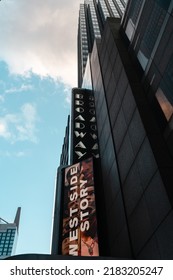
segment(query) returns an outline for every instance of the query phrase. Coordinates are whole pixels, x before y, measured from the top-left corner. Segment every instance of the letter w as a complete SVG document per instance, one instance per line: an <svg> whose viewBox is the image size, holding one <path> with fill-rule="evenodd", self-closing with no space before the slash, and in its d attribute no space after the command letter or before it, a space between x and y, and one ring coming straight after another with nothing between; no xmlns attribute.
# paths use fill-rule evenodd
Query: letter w
<svg viewBox="0 0 173 280"><path fill-rule="evenodd" d="M79 133L78 131L74 131L76 137L80 137L82 138L87 134L82 132Z"/></svg>

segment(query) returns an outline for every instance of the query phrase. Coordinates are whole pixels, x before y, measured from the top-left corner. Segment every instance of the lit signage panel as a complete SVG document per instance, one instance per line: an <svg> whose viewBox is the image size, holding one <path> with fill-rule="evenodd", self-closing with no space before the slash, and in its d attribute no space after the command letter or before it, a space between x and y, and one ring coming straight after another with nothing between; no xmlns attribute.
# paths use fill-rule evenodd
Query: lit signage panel
<svg viewBox="0 0 173 280"><path fill-rule="evenodd" d="M62 245L62 255L87 256L99 256L98 239L97 230L96 207L95 202L94 181L93 166L93 162L92 158L89 158L71 166L65 169L64 200L63 222Z"/></svg>

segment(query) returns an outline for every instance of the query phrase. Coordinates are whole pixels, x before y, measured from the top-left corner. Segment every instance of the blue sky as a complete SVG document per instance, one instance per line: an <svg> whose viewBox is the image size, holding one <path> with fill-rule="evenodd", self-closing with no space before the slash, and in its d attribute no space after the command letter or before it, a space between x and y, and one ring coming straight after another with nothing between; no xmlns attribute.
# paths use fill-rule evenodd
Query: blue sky
<svg viewBox="0 0 173 280"><path fill-rule="evenodd" d="M71 87L76 87L76 41L78 10L79 1L65 1L49 0L45 1L39 0L1 0L0 6L0 131L0 217L12 223L18 206L22 207L20 226L20 231L16 254L32 252L49 253L51 233L53 202L56 172L58 166L67 118L70 111L70 97ZM67 21L71 23L70 31Z"/></svg>

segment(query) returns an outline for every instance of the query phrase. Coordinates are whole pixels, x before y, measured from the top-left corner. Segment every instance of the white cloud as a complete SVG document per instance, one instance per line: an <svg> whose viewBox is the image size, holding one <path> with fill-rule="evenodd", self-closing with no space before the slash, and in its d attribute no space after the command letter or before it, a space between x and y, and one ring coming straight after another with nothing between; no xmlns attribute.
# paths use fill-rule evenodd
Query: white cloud
<svg viewBox="0 0 173 280"><path fill-rule="evenodd" d="M0 80L0 103L3 103L5 99L4 100L4 96L5 82L2 80Z"/></svg>
<svg viewBox="0 0 173 280"><path fill-rule="evenodd" d="M27 84L29 85L27 85L23 84L19 87L13 87L5 90L5 93L11 93L20 92L27 91L32 89L32 85Z"/></svg>
<svg viewBox="0 0 173 280"><path fill-rule="evenodd" d="M4 100L4 96L2 95L0 95L0 102L2 102L3 104Z"/></svg>
<svg viewBox="0 0 173 280"><path fill-rule="evenodd" d="M3 157L15 157L19 158L23 157L28 156L28 152L26 151L19 151L15 152L6 150L1 151L0 149L0 156Z"/></svg>
<svg viewBox="0 0 173 280"><path fill-rule="evenodd" d="M38 120L38 118L35 105L29 103L25 103L21 108L19 113L15 114L7 114L2 117L0 117L0 137L4 138L12 143L14 143L18 141L30 141L36 143L37 143L38 140L36 134L36 123Z"/></svg>
<svg viewBox="0 0 173 280"><path fill-rule="evenodd" d="M65 101L68 103L69 106L71 103L71 88L67 86L64 88Z"/></svg>
<svg viewBox="0 0 173 280"><path fill-rule="evenodd" d="M6 138L6 139L10 138L10 132L8 130L7 124L5 120L6 119L0 119L0 136Z"/></svg>
<svg viewBox="0 0 173 280"><path fill-rule="evenodd" d="M77 78L77 27L79 4L84 1L76 0L72 1L68 0L29 0L13 0L9 1L1 1L0 32L1 43L0 52L0 58L7 62L11 73L26 75L29 71L42 76L48 75L54 78L58 78L70 86L75 87Z"/></svg>

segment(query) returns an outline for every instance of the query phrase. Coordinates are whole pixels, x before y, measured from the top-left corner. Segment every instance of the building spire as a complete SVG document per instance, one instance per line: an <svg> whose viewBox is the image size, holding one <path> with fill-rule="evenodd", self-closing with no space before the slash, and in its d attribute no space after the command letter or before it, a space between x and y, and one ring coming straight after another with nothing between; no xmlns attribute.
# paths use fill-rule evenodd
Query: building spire
<svg viewBox="0 0 173 280"><path fill-rule="evenodd" d="M17 210L16 215L14 221L15 225L16 223L17 229L18 230L20 218L21 211L21 207L18 207Z"/></svg>

